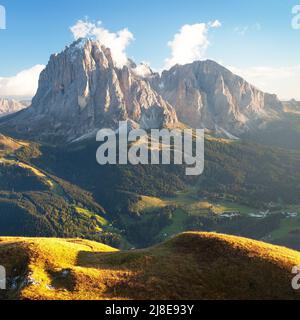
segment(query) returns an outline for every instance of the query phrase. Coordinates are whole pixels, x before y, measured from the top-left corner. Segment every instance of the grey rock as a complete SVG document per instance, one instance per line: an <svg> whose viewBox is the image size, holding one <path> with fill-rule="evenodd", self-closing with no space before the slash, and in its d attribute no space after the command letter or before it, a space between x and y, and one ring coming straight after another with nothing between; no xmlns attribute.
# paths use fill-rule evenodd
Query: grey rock
<svg viewBox="0 0 300 320"><path fill-rule="evenodd" d="M98 129L111 128L117 131L119 121L127 121L135 127L139 126L147 130L176 124L178 120L194 128L202 128L214 131L223 136L235 138L248 131L254 131L283 116L283 106L276 96L261 91L220 65L213 61L197 61L191 64L175 66L161 75L155 73L146 65L137 65L131 60L121 69L115 65L110 51L98 42L87 39L80 39L69 46L61 53L52 55L47 66L40 75L38 91L30 107L4 122L0 126L6 132L13 132L24 138L56 143L65 143L94 137Z"/></svg>
<svg viewBox="0 0 300 320"><path fill-rule="evenodd" d="M29 105L24 102L12 99L0 98L0 117L6 116L7 115L12 114L21 110L27 107Z"/></svg>
<svg viewBox="0 0 300 320"><path fill-rule="evenodd" d="M183 65L176 65L168 71L164 71L161 76L157 75L151 81L153 88L167 101L175 108L179 120L195 128L206 128L212 130L219 130L220 128L232 134L237 135L247 131L256 129L265 123L279 118L282 114L283 110L283 106L275 95L264 93L253 86L240 77L213 61L208 60L206 61L198 61L191 64Z"/></svg>
<svg viewBox="0 0 300 320"><path fill-rule="evenodd" d="M99 129L106 127L117 128L119 121L130 120L141 123L147 128L158 127L162 124L177 123L176 113L172 106L163 99L157 92L153 90L148 81L136 73L134 65L125 66L121 69L117 68L114 63L110 51L98 42L87 39L80 39L60 53L51 56L49 63L40 76L37 94L33 99L31 107L17 117L9 121L8 126L19 133L38 140L69 142L91 133L94 134ZM149 118L149 112L155 114Z"/></svg>

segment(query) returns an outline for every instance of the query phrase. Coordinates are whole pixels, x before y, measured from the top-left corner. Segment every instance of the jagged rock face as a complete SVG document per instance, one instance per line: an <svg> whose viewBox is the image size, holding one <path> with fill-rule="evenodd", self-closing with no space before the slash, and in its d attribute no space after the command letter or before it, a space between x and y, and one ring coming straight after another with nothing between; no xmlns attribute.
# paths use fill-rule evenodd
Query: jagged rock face
<svg viewBox="0 0 300 320"><path fill-rule="evenodd" d="M27 107L26 103L20 102L16 100L12 99L8 99L0 98L0 117L2 117L19 111Z"/></svg>
<svg viewBox="0 0 300 320"><path fill-rule="evenodd" d="M157 75L152 81L152 85L159 94L173 106L175 107L179 120L195 128L205 128L215 130L221 129L237 135L248 130L257 129L261 124L279 117L283 110L283 106L276 96L264 93L252 86L241 78L235 75L225 68L212 61L198 61L191 64L181 66L177 65L168 71L164 71L161 77Z"/></svg>
<svg viewBox="0 0 300 320"><path fill-rule="evenodd" d="M99 42L90 40L79 40L59 54L52 55L46 68L41 74L37 93L32 102L32 106L17 118L12 120L18 132L23 132L33 136L37 135L42 140L48 140L58 136L65 141L71 141L92 132L104 127L116 128L119 121L130 120L139 123L146 129L157 128L167 123L175 123L177 119L175 110L156 92L151 87L148 81L137 74L131 66L125 66L121 69L117 68L113 62L110 50L102 46Z"/></svg>
<svg viewBox="0 0 300 320"><path fill-rule="evenodd" d="M179 120L194 128L206 128L231 138L236 137L247 131L256 130L264 124L279 118L283 112L283 106L276 96L262 92L214 61L200 61L181 66L175 66L161 75L153 73L147 65L142 64L138 66L131 61L121 69L115 66L110 50L95 41L85 39L75 42L61 53L52 55L46 69L41 73L38 90L30 107L0 125L5 133L16 133L23 138L34 139L50 142L69 142L87 137L94 136L97 130L106 127L117 129L119 121L129 120L134 127L139 126L145 130L161 128L166 125L175 124Z"/></svg>

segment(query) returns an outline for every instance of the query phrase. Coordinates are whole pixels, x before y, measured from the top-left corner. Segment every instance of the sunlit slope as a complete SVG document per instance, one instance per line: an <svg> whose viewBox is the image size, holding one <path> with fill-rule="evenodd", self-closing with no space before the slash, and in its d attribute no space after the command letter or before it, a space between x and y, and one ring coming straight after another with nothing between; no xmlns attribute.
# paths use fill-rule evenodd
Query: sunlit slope
<svg viewBox="0 0 300 320"><path fill-rule="evenodd" d="M51 172L27 161L27 157L34 158L42 156L42 151L37 144L17 140L0 134L0 236L45 237L53 237L72 238L77 237L90 239L120 247L125 246L117 228L111 227L111 217L101 204L95 200L92 194L76 185L62 179Z"/></svg>
<svg viewBox="0 0 300 320"><path fill-rule="evenodd" d="M107 246L86 240L14 238L0 238L0 262L6 266L9 278L9 289L6 293L6 298L31 299L296 299L300 298L300 293L293 290L291 286L292 275L291 270L293 266L300 264L300 253L292 250L242 238L209 233L184 233L161 245L143 250L119 252Z"/></svg>

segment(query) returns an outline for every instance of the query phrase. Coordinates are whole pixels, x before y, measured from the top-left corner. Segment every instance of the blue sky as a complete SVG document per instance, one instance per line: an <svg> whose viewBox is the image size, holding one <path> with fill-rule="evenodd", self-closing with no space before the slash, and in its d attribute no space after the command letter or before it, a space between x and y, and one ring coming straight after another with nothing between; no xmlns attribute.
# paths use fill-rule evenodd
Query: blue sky
<svg viewBox="0 0 300 320"><path fill-rule="evenodd" d="M184 25L191 25L218 20L223 25L218 28L211 28L206 35L210 45L201 58L211 58L239 73L250 81L266 90L276 91L281 90L280 95L289 98L297 95L296 86L291 83L283 88L279 87L282 81L276 80L273 74L280 73L281 77L288 77L290 82L295 73L295 82L299 80L298 74L300 62L300 30L295 30L291 28L292 7L300 2L300 0L191 0L59 0L0 0L0 4L6 7L7 30L0 30L0 77L10 77L25 69L28 69L38 64L47 64L50 54L61 51L65 46L73 41L73 36L69 29L80 19L88 17L90 21L102 21L102 26L112 32L128 28L133 35L135 39L126 49L128 57L133 57L137 62L148 61L153 68L160 70L164 65L165 61L171 54L171 49L167 44Z"/></svg>

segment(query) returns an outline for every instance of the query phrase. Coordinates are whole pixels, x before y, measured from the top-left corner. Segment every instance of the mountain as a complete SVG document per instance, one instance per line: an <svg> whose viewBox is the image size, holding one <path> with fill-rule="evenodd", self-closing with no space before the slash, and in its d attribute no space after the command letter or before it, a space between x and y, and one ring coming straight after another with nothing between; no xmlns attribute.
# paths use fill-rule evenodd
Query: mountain
<svg viewBox="0 0 300 320"><path fill-rule="evenodd" d="M283 102L284 107L286 112L291 113L298 114L299 116L300 112L300 102L295 100L296 99L291 99L293 100Z"/></svg>
<svg viewBox="0 0 300 320"><path fill-rule="evenodd" d="M112 57L110 49L104 47L97 41L86 39L79 39L60 53L52 55L46 69L41 73L37 93L28 109L3 122L1 127L4 132L24 138L56 143L70 142L83 137L94 136L96 131L104 127L117 129L118 121L129 120L145 129L157 128L175 124L178 120L194 128L204 128L215 131L219 135L234 139L246 132L253 132L269 123L282 118L283 106L276 96L262 92L225 68L213 61L197 61L191 64L175 66L161 75L155 73L145 64L136 65L131 59L123 68L117 67Z"/></svg>
<svg viewBox="0 0 300 320"><path fill-rule="evenodd" d="M278 119L274 121L268 123L260 130L249 132L244 133L241 137L242 139L261 144L288 150L300 150L300 102L293 99L291 100L282 102L284 109L284 114Z"/></svg>
<svg viewBox="0 0 300 320"><path fill-rule="evenodd" d="M81 39L74 43L59 54L52 55L46 69L41 73L38 90L30 108L8 122L5 126L21 135L41 140L69 142L84 135L94 134L99 129L105 127L116 128L120 120L131 120L140 124L143 129L160 128L166 123L177 123L176 113L172 106L163 100L161 96L151 88L150 84L140 76L135 65L125 66L121 69L117 68L112 58L110 50L106 48L96 41Z"/></svg>
<svg viewBox="0 0 300 320"><path fill-rule="evenodd" d="M213 61L208 60L206 61L197 61L193 63L185 65L176 65L168 71L164 71L161 76L152 77L152 85L159 94L175 108L179 120L195 128L205 128L222 132L239 136L242 133L255 130L259 128L264 124L282 117L283 107L281 103L275 95L264 93L248 83L245 80Z"/></svg>
<svg viewBox="0 0 300 320"><path fill-rule="evenodd" d="M12 99L8 99L0 98L0 117L15 113L27 107L28 107L28 103L24 101L19 101Z"/></svg>
<svg viewBox="0 0 300 320"><path fill-rule="evenodd" d="M295 251L243 238L211 233L190 233L179 235L164 243L148 249L120 252L110 247L91 241L76 239L0 238L0 261L7 268L8 284L7 290L0 293L3 298L27 300L113 300L117 299L136 300L226 300L230 299L247 300L265 300L269 299L292 300L300 300L300 292L292 289L291 282L294 276L291 272L292 268L300 264L300 253Z"/></svg>
<svg viewBox="0 0 300 320"><path fill-rule="evenodd" d="M184 66L177 66L159 76L145 64L137 65L130 61L121 69L116 67L109 50L96 41L78 40L59 54L52 55L47 67L41 74L38 91L30 107L0 120L0 132L5 133L10 132L13 138L3 134L0 138L0 235L29 236L82 237L111 244L117 247L138 248L156 244L177 233L187 230L212 231L234 234L286 245L293 248L299 248L298 238L300 229L299 208L299 163L300 155L299 150L286 150L258 145L254 142L246 142L240 134L244 131L254 131L269 121L277 123L282 115L282 105L275 97L259 91L239 77L212 61L197 62ZM103 126L115 128L119 120L129 119L132 126L139 125L146 129L177 123L175 105L180 121L194 121L195 128L201 117L201 126L213 129L232 139L220 139L213 135L206 135L205 148L205 171L200 177L187 177L183 166L129 166L99 166L94 156L99 145L95 140L95 131ZM192 96L207 100L200 112L195 111ZM232 219L228 219L228 212L238 214ZM234 135L239 135L242 139L236 140ZM179 89L186 84L185 90Z"/></svg>

